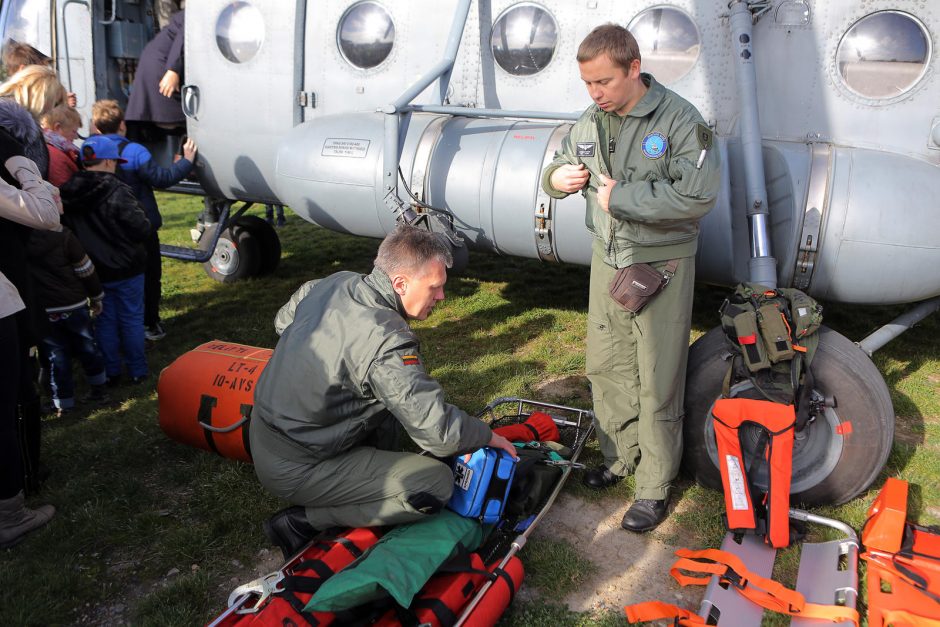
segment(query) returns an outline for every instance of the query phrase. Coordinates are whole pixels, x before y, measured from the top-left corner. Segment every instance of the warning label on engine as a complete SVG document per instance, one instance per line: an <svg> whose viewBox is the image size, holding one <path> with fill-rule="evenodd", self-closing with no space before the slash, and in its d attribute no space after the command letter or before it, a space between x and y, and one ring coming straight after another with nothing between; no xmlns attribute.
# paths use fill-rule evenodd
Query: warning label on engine
<svg viewBox="0 0 940 627"><path fill-rule="evenodd" d="M744 475L742 471L740 459L733 455L726 455L726 466L731 496L732 510L749 510Z"/></svg>
<svg viewBox="0 0 940 627"><path fill-rule="evenodd" d="M370 140L347 138L327 138L324 143L321 153L322 156L329 156L359 158L364 158L370 145Z"/></svg>

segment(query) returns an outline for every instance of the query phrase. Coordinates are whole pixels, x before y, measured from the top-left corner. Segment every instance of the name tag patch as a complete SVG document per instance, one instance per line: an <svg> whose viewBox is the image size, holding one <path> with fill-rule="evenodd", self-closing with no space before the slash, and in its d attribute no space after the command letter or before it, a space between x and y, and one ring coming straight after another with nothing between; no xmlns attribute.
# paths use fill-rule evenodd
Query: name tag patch
<svg viewBox="0 0 940 627"><path fill-rule="evenodd" d="M668 147L668 140L664 134L657 132L652 132L645 136L641 144L641 148L644 155L650 159L657 159L665 153Z"/></svg>
<svg viewBox="0 0 940 627"><path fill-rule="evenodd" d="M581 157L594 157L596 144L595 142L576 142L576 156Z"/></svg>

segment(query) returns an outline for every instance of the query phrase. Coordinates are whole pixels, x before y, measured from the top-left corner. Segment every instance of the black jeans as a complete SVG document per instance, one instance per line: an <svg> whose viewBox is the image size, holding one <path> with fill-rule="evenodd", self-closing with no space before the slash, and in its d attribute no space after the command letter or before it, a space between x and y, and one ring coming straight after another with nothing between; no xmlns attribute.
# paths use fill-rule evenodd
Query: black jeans
<svg viewBox="0 0 940 627"><path fill-rule="evenodd" d="M153 229L148 237L144 240L147 256L145 271L144 298L144 325L151 328L160 322L159 312L160 298L161 300L162 261L160 253L160 244L157 230Z"/></svg>
<svg viewBox="0 0 940 627"><path fill-rule="evenodd" d="M0 499L11 498L23 489L23 470L19 439L17 432L18 402L21 364L17 326L15 314L0 319L0 362L4 363L4 373L0 378Z"/></svg>

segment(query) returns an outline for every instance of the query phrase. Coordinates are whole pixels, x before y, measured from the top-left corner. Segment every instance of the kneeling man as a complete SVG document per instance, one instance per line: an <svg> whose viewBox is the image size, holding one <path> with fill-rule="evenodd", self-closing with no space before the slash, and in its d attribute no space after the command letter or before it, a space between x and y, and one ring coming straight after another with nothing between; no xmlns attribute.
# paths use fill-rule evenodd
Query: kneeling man
<svg viewBox="0 0 940 627"><path fill-rule="evenodd" d="M445 402L442 387L425 372L417 339L406 319L424 320L444 297L443 288L453 259L447 244L437 235L414 227L400 226L381 243L371 275L343 271L303 285L280 311L274 324L281 337L256 389L250 440L256 473L266 490L296 505L279 512L264 524L266 536L283 550L286 559L298 551L317 530L333 526L370 526L411 522L439 511L450 498L454 479L449 467L431 457L396 451L398 425L423 449L439 457L472 451L486 445L501 448L515 456L514 446L478 419Z"/></svg>

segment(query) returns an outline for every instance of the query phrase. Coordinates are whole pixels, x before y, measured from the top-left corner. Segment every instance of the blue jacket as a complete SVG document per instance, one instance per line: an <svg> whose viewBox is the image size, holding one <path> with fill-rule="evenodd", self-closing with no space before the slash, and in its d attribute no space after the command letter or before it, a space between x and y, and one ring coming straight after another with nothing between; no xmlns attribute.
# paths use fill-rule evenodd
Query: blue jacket
<svg viewBox="0 0 940 627"><path fill-rule="evenodd" d="M167 188L173 186L189 175L193 167L193 163L183 157L168 168L164 168L155 163L148 149L139 143L133 142L118 134L108 134L107 137L121 147L121 157L128 162L120 165L116 173L120 179L131 187L135 196L142 206L153 230L160 228L162 220L153 191L154 188Z"/></svg>

